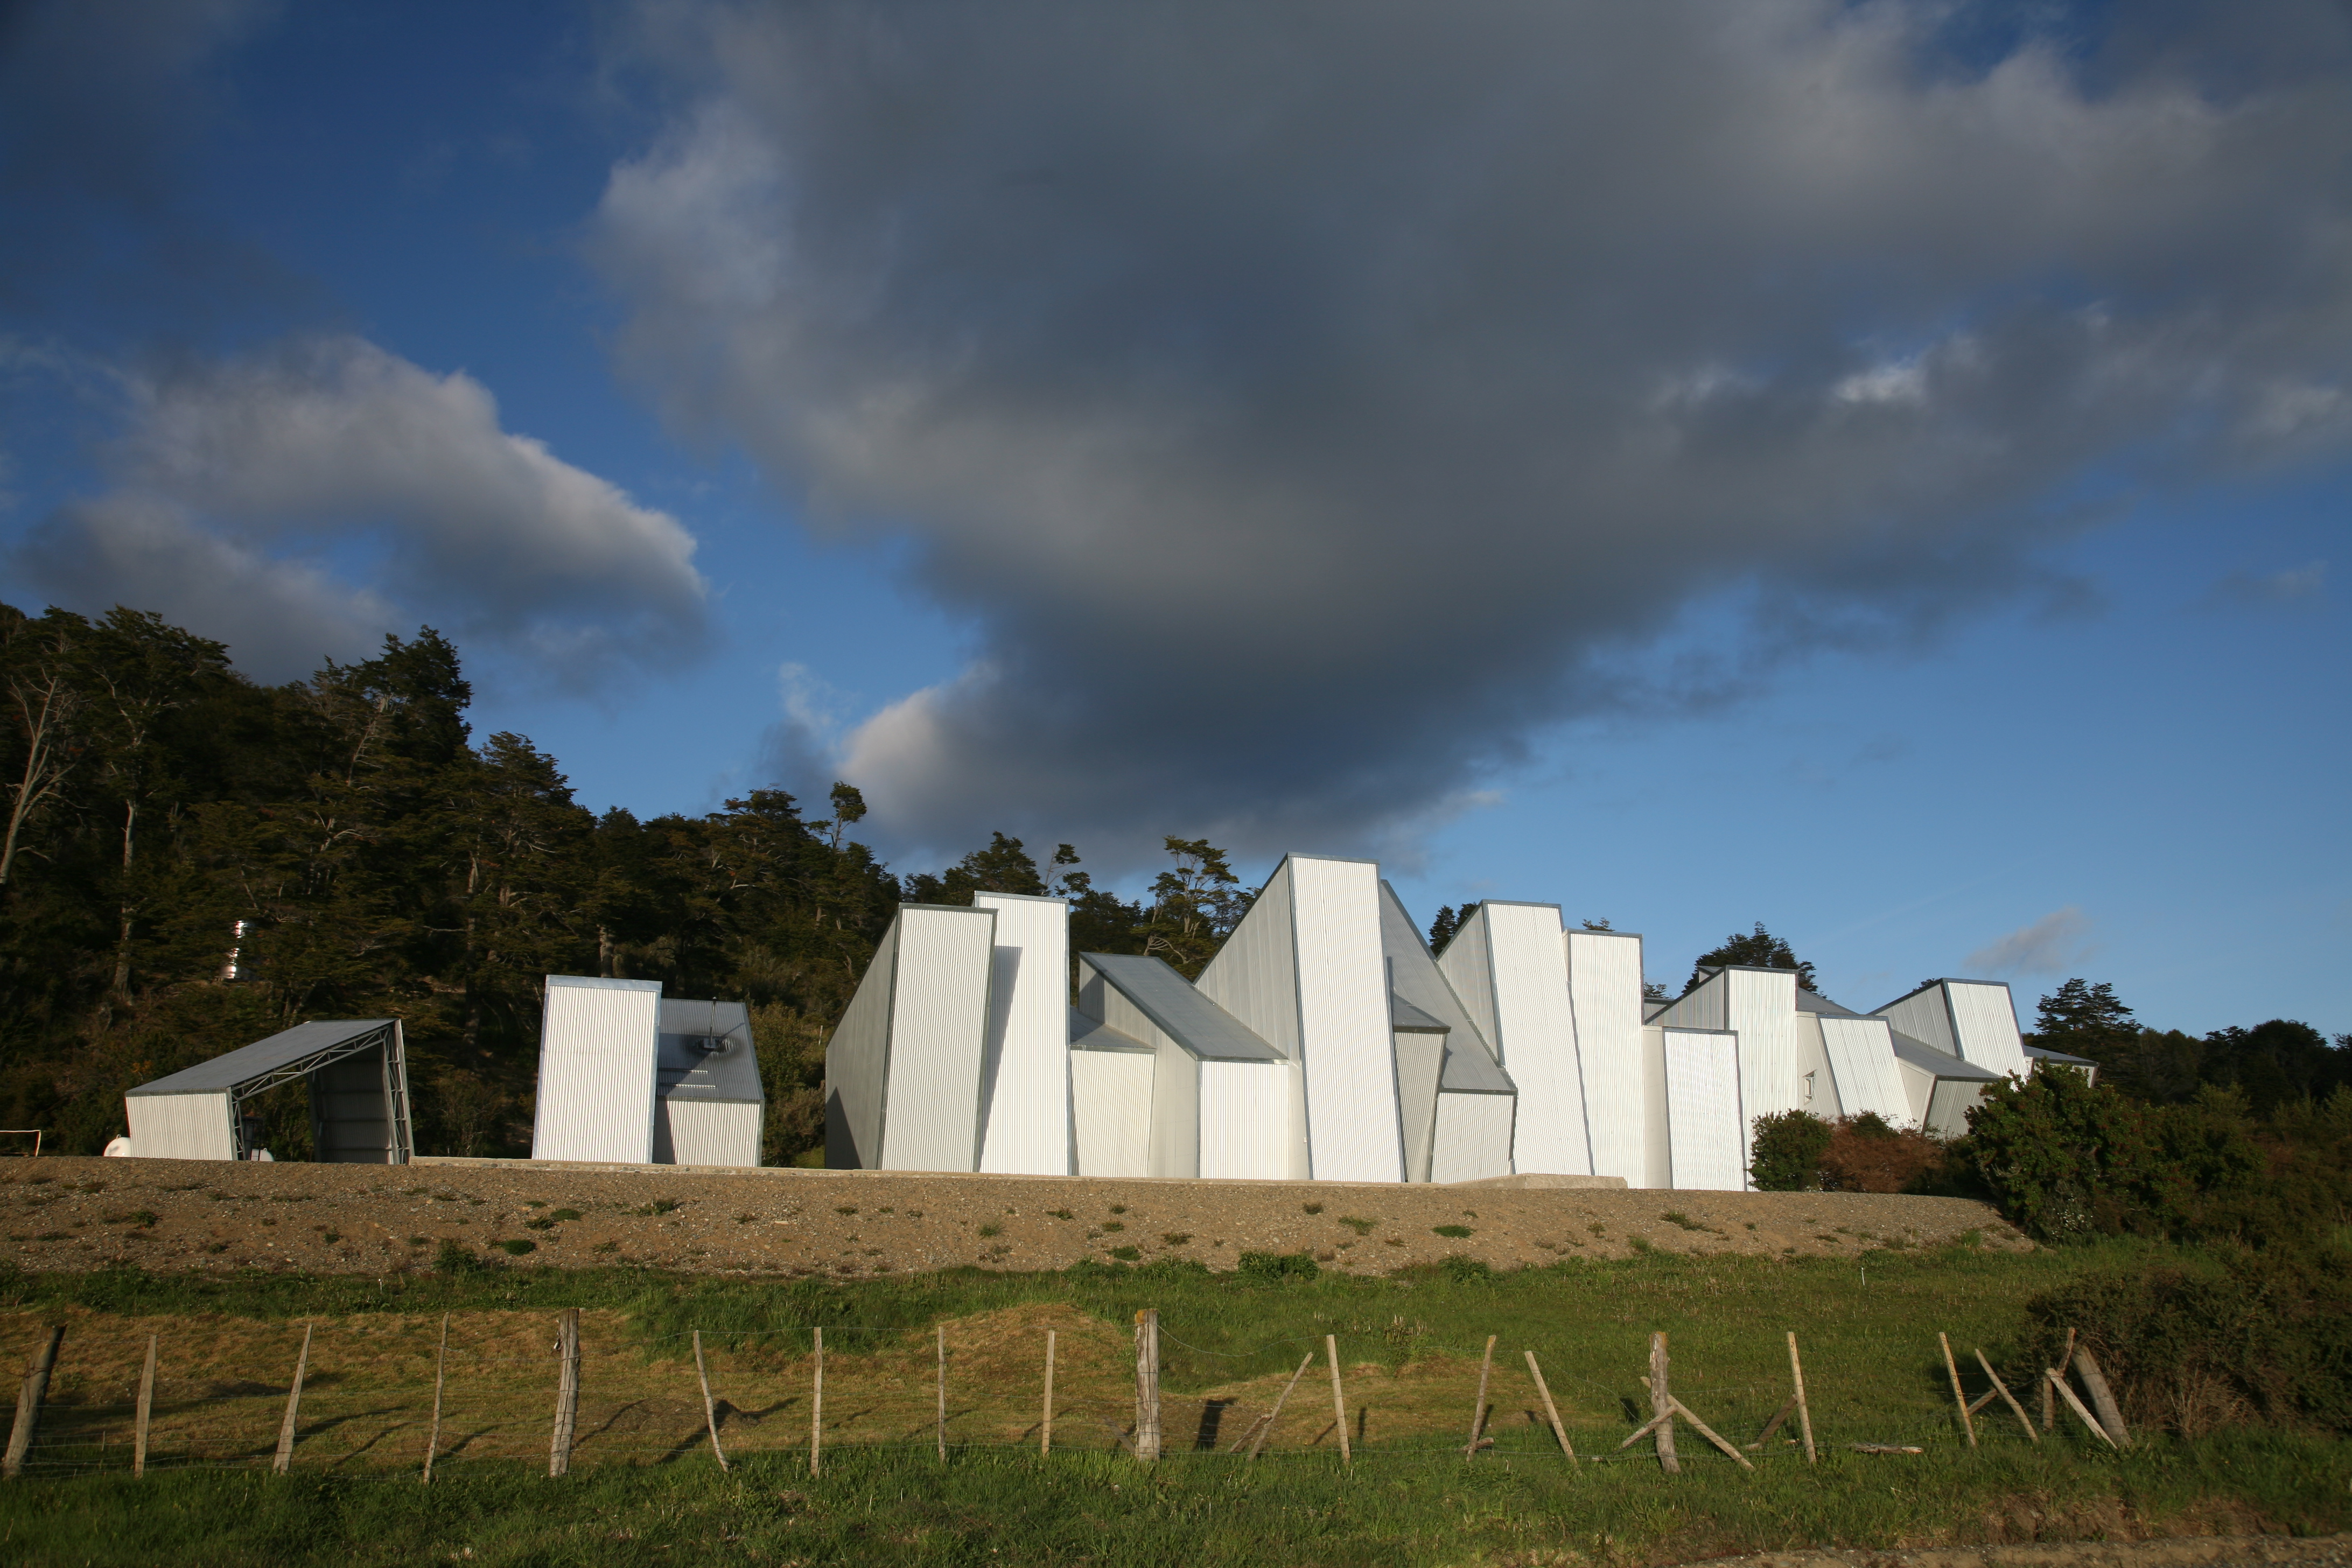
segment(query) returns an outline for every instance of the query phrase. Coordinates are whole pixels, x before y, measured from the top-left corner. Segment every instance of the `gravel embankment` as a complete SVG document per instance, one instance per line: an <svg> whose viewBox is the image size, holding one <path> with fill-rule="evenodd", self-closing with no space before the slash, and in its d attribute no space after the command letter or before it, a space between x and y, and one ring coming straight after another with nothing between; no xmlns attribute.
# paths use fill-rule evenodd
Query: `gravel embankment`
<svg viewBox="0 0 2352 1568"><path fill-rule="evenodd" d="M1960 1199L1844 1194L1749 1194L960 1175L786 1170L726 1173L673 1168L436 1163L401 1167L50 1158L0 1162L0 1253L28 1270L86 1269L129 1262L163 1269L277 1268L366 1273L430 1267L444 1240L527 1266L590 1267L619 1262L688 1272L869 1275L971 1265L1010 1270L1056 1269L1084 1259L1189 1258L1228 1270L1243 1252L1311 1253L1326 1267L1377 1274L1459 1253L1500 1268L1547 1264L1566 1257L1622 1258L1641 1245L1673 1253L1851 1254L1879 1247L1933 1247L1965 1239L2008 1250L2032 1247L1983 1205Z"/></svg>

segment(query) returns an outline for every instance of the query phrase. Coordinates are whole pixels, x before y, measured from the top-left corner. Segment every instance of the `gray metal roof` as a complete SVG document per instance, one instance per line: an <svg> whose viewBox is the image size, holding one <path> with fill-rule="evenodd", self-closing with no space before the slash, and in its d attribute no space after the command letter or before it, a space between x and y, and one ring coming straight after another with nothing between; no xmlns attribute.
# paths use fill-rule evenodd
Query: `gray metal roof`
<svg viewBox="0 0 2352 1568"><path fill-rule="evenodd" d="M1439 1085L1442 1092L1464 1092L1517 1094L1516 1084L1505 1070L1475 1044L1466 1047L1454 1044L1454 1037L1450 1033Z"/></svg>
<svg viewBox="0 0 2352 1568"><path fill-rule="evenodd" d="M674 1100L731 1103L765 1103L746 1005L741 1003L665 998L659 1005L656 1093Z"/></svg>
<svg viewBox="0 0 2352 1568"><path fill-rule="evenodd" d="M1070 1042L1072 1049L1113 1050L1152 1053L1152 1047L1130 1036L1090 1017L1074 1007L1069 1010Z"/></svg>
<svg viewBox="0 0 2352 1568"><path fill-rule="evenodd" d="M1451 1026L1423 1011L1400 994L1391 994L1391 1007L1392 1029L1400 1031L1423 1032L1450 1032Z"/></svg>
<svg viewBox="0 0 2352 1568"><path fill-rule="evenodd" d="M183 1070L126 1090L129 1095L173 1095L234 1091L245 1085L302 1062L307 1058L330 1054L393 1026L391 1018L355 1020L313 1020Z"/></svg>
<svg viewBox="0 0 2352 1568"><path fill-rule="evenodd" d="M2022 1046L2023 1054L2030 1058L2050 1061L2067 1066L2096 1067L2100 1065L2095 1060L2027 1044Z"/></svg>
<svg viewBox="0 0 2352 1568"><path fill-rule="evenodd" d="M1796 1010L1819 1016L1851 1017L1864 1016L1814 992L1800 986L1797 993Z"/></svg>
<svg viewBox="0 0 2352 1568"><path fill-rule="evenodd" d="M1269 1061L1288 1058L1185 979L1181 973L1156 957L1087 952L1081 956L1159 1028L1197 1056L1208 1059Z"/></svg>
<svg viewBox="0 0 2352 1568"><path fill-rule="evenodd" d="M1898 1059L1932 1072L1938 1079L1989 1082L2002 1082L2005 1076L1937 1049L1912 1037L1890 1027L1893 1050Z"/></svg>

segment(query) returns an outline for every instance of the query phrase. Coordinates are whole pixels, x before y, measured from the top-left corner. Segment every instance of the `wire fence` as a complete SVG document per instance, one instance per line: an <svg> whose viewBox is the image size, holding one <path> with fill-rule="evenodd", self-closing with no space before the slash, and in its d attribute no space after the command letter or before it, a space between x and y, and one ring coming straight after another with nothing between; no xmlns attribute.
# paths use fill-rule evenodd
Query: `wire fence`
<svg viewBox="0 0 2352 1568"><path fill-rule="evenodd" d="M142 1457L141 1387L152 1337L145 1324L75 1323L36 1409L29 1374L11 1446L26 1474L147 1469L422 1468L430 1448L436 1472L478 1460L548 1462L555 1439L561 1365L556 1320L542 1314L462 1314L442 1320L278 1325L197 1321L155 1329ZM1157 1395L1161 1460L1238 1463L1244 1454L1362 1459L1440 1455L1567 1459L1518 1346L1457 1345L1423 1334L1402 1366L1349 1360L1347 1336L1272 1333L1242 1348L1213 1351L1161 1325L1157 1342L1181 1350L1210 1392ZM824 1323L821 1448L927 1447L953 1452L1042 1447L1048 1330L1055 1333L1051 1446L1060 1451L1134 1452L1139 1418L1137 1345L1120 1328L1071 1311L1045 1321L954 1322L926 1329ZM713 1462L714 1436L729 1459L810 1449L817 1352L811 1327L709 1333L697 1350L693 1331L647 1336L596 1314L583 1326L569 1464ZM1557 1349L1535 1345L1545 1381L1578 1462L1658 1464L1648 1439L1620 1448L1653 1415L1648 1368L1580 1368ZM1811 1391L1809 1418L1822 1446L1948 1447L1963 1439L1957 1401L1841 1395L1826 1386ZM1771 1443L1750 1442L1792 1394L1788 1375L1727 1380L1677 1363L1675 1393L1754 1463L1803 1462L1791 1426ZM1979 1440L2027 1442L1978 1372ZM2021 1404L2036 1391L2040 1370L2002 1378ZM1719 1460L1693 1436L1681 1447L1685 1459ZM1465 1368L1492 1355L1480 1384Z"/></svg>

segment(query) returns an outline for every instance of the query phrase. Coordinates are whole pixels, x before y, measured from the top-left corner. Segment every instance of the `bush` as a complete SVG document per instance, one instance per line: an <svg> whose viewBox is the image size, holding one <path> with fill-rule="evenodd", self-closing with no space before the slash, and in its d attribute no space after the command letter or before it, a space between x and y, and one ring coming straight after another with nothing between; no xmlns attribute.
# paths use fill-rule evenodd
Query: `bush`
<svg viewBox="0 0 2352 1568"><path fill-rule="evenodd" d="M1457 1285L1490 1282L1494 1278L1494 1269L1485 1260L1461 1254L1452 1254L1441 1259L1439 1267L1449 1280Z"/></svg>
<svg viewBox="0 0 2352 1568"><path fill-rule="evenodd" d="M2194 1436L2228 1425L2267 1424L2352 1434L2352 1264L2342 1253L2240 1252L2223 1260L2148 1262L2095 1273L2027 1302L2027 1345L2038 1365L2055 1366L2070 1328L2094 1351L2132 1426Z"/></svg>
<svg viewBox="0 0 2352 1568"><path fill-rule="evenodd" d="M1896 1193L1916 1190L1939 1174L1947 1160L1945 1145L1920 1131L1897 1129L1874 1113L1867 1112L1832 1123L1832 1139L1819 1163L1822 1186L1828 1190L1872 1193Z"/></svg>
<svg viewBox="0 0 2352 1568"><path fill-rule="evenodd" d="M1750 1174L1759 1190L1786 1192L1816 1190L1821 1186L1820 1165L1832 1141L1832 1129L1827 1121L1800 1109L1756 1117L1753 1121Z"/></svg>
<svg viewBox="0 0 2352 1568"><path fill-rule="evenodd" d="M1304 1253L1278 1255L1257 1252L1244 1252L1238 1257L1236 1271L1243 1279L1256 1284L1279 1285L1294 1280L1307 1281L1318 1277L1319 1268L1312 1257Z"/></svg>

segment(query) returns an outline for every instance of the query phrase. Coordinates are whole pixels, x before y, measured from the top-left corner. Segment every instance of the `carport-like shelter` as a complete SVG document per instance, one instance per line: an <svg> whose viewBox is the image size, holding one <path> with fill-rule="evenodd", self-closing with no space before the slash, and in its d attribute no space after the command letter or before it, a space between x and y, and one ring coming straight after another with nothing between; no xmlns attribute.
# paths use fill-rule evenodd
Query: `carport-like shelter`
<svg viewBox="0 0 2352 1568"><path fill-rule="evenodd" d="M125 1104L133 1156L240 1161L250 1154L243 1102L299 1079L308 1079L315 1160L328 1163L407 1163L413 1149L402 1025L398 1019L313 1020L128 1091Z"/></svg>

